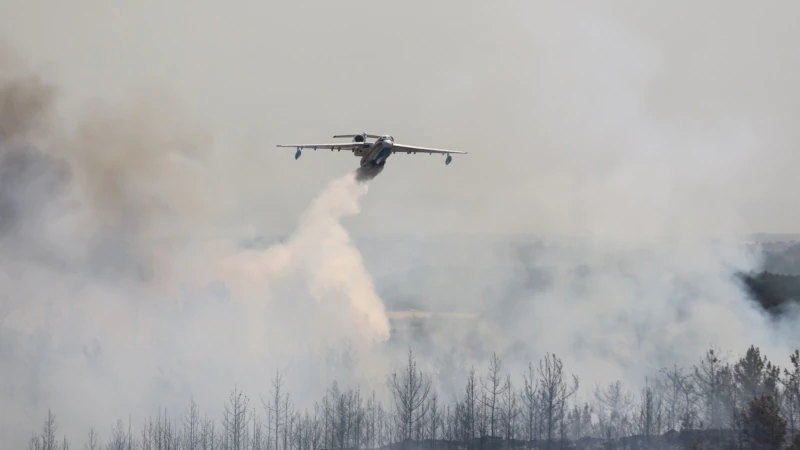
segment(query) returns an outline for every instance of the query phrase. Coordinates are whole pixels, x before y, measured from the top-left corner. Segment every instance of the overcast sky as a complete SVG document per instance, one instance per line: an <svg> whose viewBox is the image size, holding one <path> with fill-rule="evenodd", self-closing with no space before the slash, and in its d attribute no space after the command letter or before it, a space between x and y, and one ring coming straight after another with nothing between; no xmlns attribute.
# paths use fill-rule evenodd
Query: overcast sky
<svg viewBox="0 0 800 450"><path fill-rule="evenodd" d="M797 169L799 32L796 26L800 4L792 1L634 1L578 2L441 0L436 2L179 0L137 2L2 0L0 31L14 53L59 86L66 122L91 101L117 99L144 87L160 91L206 134L215 158L204 163L226 225L286 233L313 196L331 179L357 166L358 158L344 153L308 153L295 162L292 149L275 149L276 144L329 142L333 133L391 133L398 142L469 151L446 168L443 156L394 155L364 201L362 214L350 224L358 233L636 233L646 229L658 232L797 231L800 227Z"/></svg>

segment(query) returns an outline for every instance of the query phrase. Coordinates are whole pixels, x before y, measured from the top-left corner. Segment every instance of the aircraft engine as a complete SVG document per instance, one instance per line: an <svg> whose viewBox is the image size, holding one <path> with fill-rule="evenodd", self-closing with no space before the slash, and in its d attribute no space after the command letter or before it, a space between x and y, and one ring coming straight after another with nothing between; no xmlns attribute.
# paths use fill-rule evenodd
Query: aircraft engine
<svg viewBox="0 0 800 450"><path fill-rule="evenodd" d="M354 136L352 140L352 142L365 142L366 140L366 133L362 133L364 134Z"/></svg>

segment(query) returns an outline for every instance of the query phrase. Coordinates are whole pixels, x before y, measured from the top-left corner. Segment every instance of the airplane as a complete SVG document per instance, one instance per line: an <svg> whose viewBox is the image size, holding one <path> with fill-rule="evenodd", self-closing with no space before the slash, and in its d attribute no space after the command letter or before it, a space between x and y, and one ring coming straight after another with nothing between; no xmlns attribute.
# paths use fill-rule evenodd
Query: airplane
<svg viewBox="0 0 800 450"><path fill-rule="evenodd" d="M399 152L410 154L422 153L447 155L444 164L449 165L452 160L452 154L468 154L463 151L445 150L413 146L396 143L392 135L377 135L364 133L359 134L337 135L332 138L352 138L351 143L317 144L295 145L277 145L277 147L285 147L296 148L295 159L300 158L302 149L306 148L338 150L350 150L357 156L361 157L360 164L362 168L382 168L391 154ZM375 142L368 142L368 139L375 139Z"/></svg>

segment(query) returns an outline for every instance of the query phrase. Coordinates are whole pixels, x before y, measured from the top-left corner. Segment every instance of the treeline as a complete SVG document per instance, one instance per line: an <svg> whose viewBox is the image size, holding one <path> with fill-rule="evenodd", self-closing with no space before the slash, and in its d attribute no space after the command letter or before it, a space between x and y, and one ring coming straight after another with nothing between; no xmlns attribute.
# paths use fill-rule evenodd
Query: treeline
<svg viewBox="0 0 800 450"><path fill-rule="evenodd" d="M648 380L640 391L632 392L619 381L579 393L580 379L566 372L559 357L548 354L516 377L505 371L501 360L495 354L479 375L474 368L469 372L456 402L445 402L433 387L431 376L419 370L411 350L403 368L387 377L388 402L379 401L374 390L364 391L358 388L341 389L335 381L327 390L326 395L309 409L296 408L279 371L271 381L269 395L255 402L235 387L222 409L221 420L213 420L201 413L193 399L182 414L173 418L161 413L148 419L137 429L118 420L105 443L99 442L96 428L83 437L85 450L329 450L385 448L445 450L468 449L632 449L731 448L800 449L800 352L792 353L790 368L779 368L762 355L759 349L751 346L738 361L723 361L715 350L708 350L699 364L689 368L667 367ZM28 450L71 450L70 440L57 438L57 418L49 411L40 431L31 434Z"/></svg>
<svg viewBox="0 0 800 450"><path fill-rule="evenodd" d="M800 276L794 275L786 275L767 272L759 272L761 273L749 274L741 273L737 275L753 299L766 311L779 316L789 304L795 303L800 303Z"/></svg>
<svg viewBox="0 0 800 450"><path fill-rule="evenodd" d="M736 274L740 281L750 294L752 299L768 312L777 316L783 314L788 306L792 304L800 303L800 245L793 240L787 242L771 242L763 243L759 246L760 256L763 260L763 267L760 271L747 273L741 272Z"/></svg>

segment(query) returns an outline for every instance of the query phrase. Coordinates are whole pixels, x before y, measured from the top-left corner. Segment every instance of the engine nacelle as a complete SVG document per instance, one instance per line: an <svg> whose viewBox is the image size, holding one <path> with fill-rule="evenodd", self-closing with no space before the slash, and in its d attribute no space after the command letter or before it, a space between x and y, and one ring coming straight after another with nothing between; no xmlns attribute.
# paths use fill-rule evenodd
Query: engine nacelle
<svg viewBox="0 0 800 450"><path fill-rule="evenodd" d="M352 142L357 142L362 143L366 141L366 133L363 133L359 135L355 135L352 140Z"/></svg>

